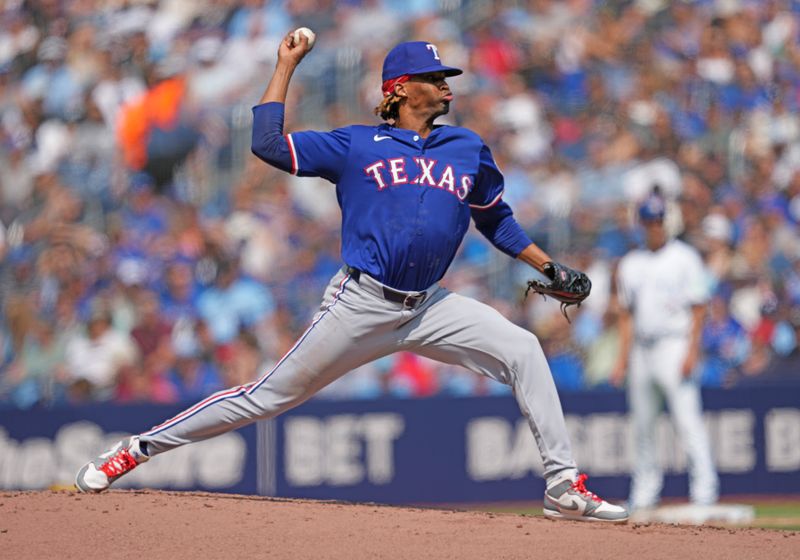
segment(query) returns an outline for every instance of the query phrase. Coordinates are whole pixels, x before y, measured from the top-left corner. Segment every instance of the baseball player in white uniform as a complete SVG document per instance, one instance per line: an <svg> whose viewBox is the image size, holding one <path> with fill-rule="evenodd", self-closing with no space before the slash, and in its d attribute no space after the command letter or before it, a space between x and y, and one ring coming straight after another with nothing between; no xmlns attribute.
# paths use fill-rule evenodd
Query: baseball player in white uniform
<svg viewBox="0 0 800 560"><path fill-rule="evenodd" d="M702 324L709 295L709 285L701 257L694 248L677 239L670 240L664 226L665 203L658 195L652 195L639 207L639 218L644 229L646 248L631 251L621 260L618 270L618 295L622 311L620 324L621 334L620 352L611 381L618 386L622 384L628 371L627 393L634 429L635 461L630 498L630 510L642 510L657 506L663 483L663 473L659 463L655 436L657 420L665 400L671 414L677 433L689 459L690 497L694 504L707 505L716 502L718 495L718 479L712 460L708 436L703 421L699 383L694 373L698 362Z"/></svg>

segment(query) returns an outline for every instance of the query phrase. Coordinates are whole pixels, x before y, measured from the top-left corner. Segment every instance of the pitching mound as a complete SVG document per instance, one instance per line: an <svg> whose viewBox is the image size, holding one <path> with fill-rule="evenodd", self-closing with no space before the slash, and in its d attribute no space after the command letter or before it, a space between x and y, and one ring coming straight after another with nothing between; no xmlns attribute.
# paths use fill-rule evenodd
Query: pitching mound
<svg viewBox="0 0 800 560"><path fill-rule="evenodd" d="M617 526L553 521L516 515L271 499L233 495L136 491L113 491L96 496L65 492L0 492L0 549L4 558L25 559L145 558L149 560L286 558L401 559L449 558L463 560L547 558L553 560L579 557L648 560L701 557L705 560L794 558L800 548L800 533L749 529L725 529L654 525Z"/></svg>

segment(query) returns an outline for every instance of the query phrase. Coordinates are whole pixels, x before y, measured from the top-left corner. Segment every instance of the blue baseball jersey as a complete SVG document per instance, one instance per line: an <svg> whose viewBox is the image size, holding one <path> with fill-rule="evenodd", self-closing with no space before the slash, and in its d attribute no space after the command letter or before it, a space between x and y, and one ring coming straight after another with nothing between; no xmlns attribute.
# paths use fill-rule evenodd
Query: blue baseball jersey
<svg viewBox="0 0 800 560"><path fill-rule="evenodd" d="M490 151L477 134L461 127L438 126L424 139L414 131L383 124L378 126L353 125L328 132L306 131L286 134L291 162L290 172L299 176L323 177L336 185L337 198L342 212L342 258L346 264L359 269L388 286L401 290L424 290L442 278L451 263L468 228L471 214L485 235L504 252L515 256L531 242L511 216L511 209L501 200L504 182ZM254 107L253 152L263 158L256 144L270 118L269 111L260 116L263 106Z"/></svg>

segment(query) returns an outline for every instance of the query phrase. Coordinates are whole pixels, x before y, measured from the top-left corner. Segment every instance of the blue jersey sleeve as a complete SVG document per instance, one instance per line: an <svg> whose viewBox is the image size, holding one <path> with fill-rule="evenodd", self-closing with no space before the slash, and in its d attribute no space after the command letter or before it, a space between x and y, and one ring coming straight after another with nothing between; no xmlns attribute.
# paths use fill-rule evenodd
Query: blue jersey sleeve
<svg viewBox="0 0 800 560"><path fill-rule="evenodd" d="M515 259L525 248L529 246L532 242L513 216L513 212L508 204L501 200L490 208L485 210L472 210L472 216L478 230L497 248Z"/></svg>
<svg viewBox="0 0 800 560"><path fill-rule="evenodd" d="M284 112L284 103L270 102L253 107L253 121L251 151L255 155L267 163L277 168L288 172L292 171L292 161L288 143L283 134Z"/></svg>
<svg viewBox="0 0 800 560"><path fill-rule="evenodd" d="M513 212L508 204L503 201L504 180L502 174L498 168L488 147L483 145L480 154L479 168L474 189L470 194L469 199L471 214L478 230L498 249L512 257L516 258L532 242L513 216Z"/></svg>
<svg viewBox="0 0 800 560"><path fill-rule="evenodd" d="M351 136L351 128L341 128L328 132L307 131L291 133L286 136L289 146L292 162L292 173L301 176L318 176L326 179L336 184L342 175L346 165L350 148Z"/></svg>

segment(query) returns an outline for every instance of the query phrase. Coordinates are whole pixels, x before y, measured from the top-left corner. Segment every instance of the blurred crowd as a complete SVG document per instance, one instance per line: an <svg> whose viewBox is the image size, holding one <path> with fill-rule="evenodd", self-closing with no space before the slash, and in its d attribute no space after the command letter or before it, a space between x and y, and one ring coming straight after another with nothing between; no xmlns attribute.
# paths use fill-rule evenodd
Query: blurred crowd
<svg viewBox="0 0 800 560"><path fill-rule="evenodd" d="M521 297L531 270L493 250L476 232L470 232L444 284L490 304L540 337L561 390L607 387L617 348L615 265L641 239L632 208L656 187L669 199L668 228L699 249L707 262L712 296L703 337L702 385L717 388L800 379L800 116L800 3L789 0L608 1L576 0L220 0L8 0L0 10L0 404L21 407L108 400L119 402L184 402L255 379L276 362L306 328L319 303L324 285L339 267L339 214L333 187L321 180L301 179L274 171L249 154L251 113L274 67L278 43L295 26L314 28L318 43L297 71L287 106L287 130L328 129L352 123L375 123L383 56L399 40L426 40L436 43L444 63L467 70L449 82L457 98L443 123L469 127L485 138L506 178L505 198L531 237L557 259L588 272L595 286L591 297L566 323L555 302ZM398 354L359 368L321 392L330 399L503 394L509 389L492 381L409 354Z"/></svg>

